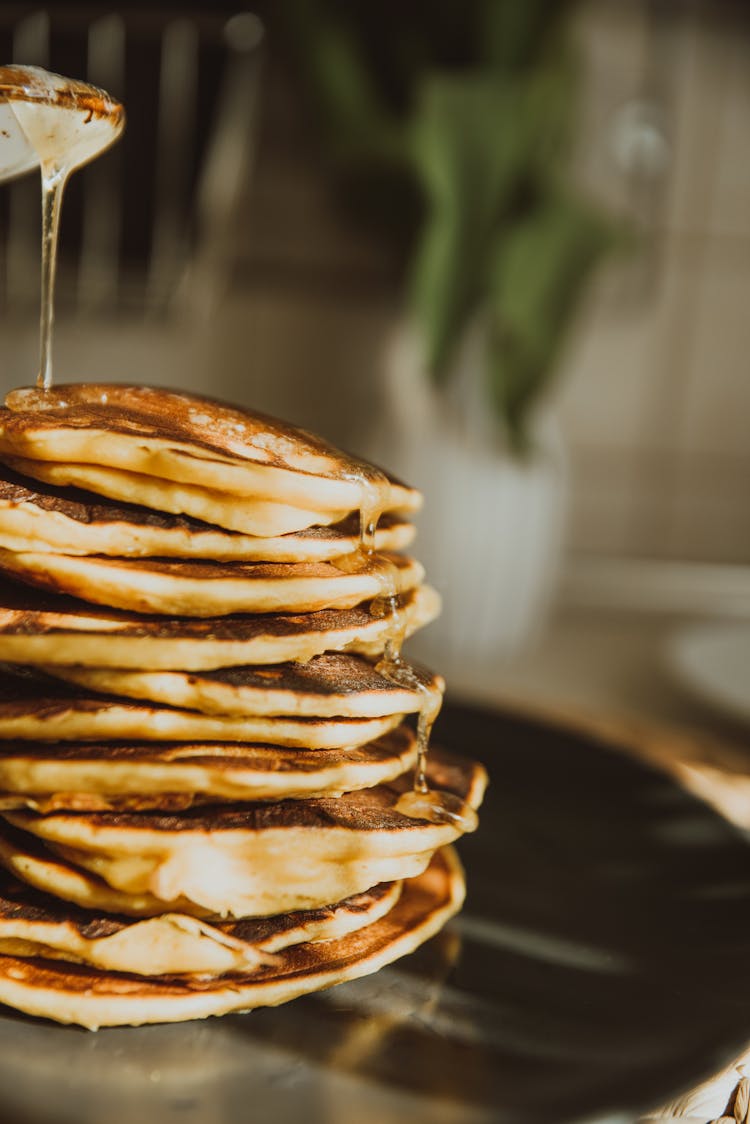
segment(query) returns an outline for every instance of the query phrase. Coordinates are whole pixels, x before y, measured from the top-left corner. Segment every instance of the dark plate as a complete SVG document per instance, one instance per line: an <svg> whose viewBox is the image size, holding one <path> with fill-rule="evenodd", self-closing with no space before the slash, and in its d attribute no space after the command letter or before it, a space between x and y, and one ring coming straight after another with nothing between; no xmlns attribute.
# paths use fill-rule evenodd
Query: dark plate
<svg viewBox="0 0 750 1124"><path fill-rule="evenodd" d="M492 778L479 833L462 845L471 891L463 916L417 954L377 975L273 1010L191 1024L89 1033L10 1015L0 1018L0 1118L4 1124L165 1124L244 1124L251 1120L323 1122L355 1121L359 1124L580 1121L617 1113L620 1120L691 1085L729 1061L750 1036L750 859L744 840L717 815L666 778L585 735L528 720L450 705L440 720L439 740L486 762Z"/></svg>

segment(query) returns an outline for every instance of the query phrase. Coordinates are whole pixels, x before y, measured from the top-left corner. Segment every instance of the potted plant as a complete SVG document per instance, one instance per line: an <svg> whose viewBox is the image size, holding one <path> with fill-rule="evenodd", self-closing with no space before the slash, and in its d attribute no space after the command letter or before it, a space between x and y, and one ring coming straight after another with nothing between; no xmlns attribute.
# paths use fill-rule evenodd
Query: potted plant
<svg viewBox="0 0 750 1124"><path fill-rule="evenodd" d="M342 205L392 240L403 266L405 316L387 359L388 414L383 458L430 490L420 550L448 603L443 625L431 628L432 640L463 669L517 643L527 631L548 591L561 536L562 484L558 446L543 407L565 335L593 267L613 241L611 226L568 180L566 158L575 123L577 62L569 34L571 4L559 0L478 0L367 4L328 0L293 0L284 7L286 41L295 53L295 68L323 140ZM476 611L466 593L474 587Z"/></svg>

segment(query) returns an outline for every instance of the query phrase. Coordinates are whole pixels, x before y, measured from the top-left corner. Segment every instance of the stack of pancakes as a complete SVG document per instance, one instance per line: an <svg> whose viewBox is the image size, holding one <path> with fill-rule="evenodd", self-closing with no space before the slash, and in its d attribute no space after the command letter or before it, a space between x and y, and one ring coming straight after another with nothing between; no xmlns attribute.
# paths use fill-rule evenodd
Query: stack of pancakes
<svg viewBox="0 0 750 1124"><path fill-rule="evenodd" d="M0 1001L31 1013L88 1026L174 1021L273 1004L373 971L421 944L460 907L465 889L451 844L470 824L486 783L482 766L430 751L426 782L466 815L416 815L408 802L417 760L416 716L444 687L439 677L398 662L398 639L431 621L440 607L417 562L399 552L414 538L409 516L421 502L417 492L296 429L210 400L141 387L78 385L51 391L15 390L0 411L0 660L5 664L0 702Z"/></svg>

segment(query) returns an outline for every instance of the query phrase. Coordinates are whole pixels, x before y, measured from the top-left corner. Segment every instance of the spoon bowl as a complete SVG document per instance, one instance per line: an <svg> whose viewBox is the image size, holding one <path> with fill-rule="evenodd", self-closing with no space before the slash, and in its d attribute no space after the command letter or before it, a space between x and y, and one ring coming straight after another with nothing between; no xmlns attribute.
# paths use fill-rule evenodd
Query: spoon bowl
<svg viewBox="0 0 750 1124"><path fill-rule="evenodd" d="M9 65L0 67L0 181L9 180L41 166L48 174L63 170L67 173L92 159L118 139L124 127L125 116L123 107L103 91L85 83L47 72L37 67Z"/></svg>

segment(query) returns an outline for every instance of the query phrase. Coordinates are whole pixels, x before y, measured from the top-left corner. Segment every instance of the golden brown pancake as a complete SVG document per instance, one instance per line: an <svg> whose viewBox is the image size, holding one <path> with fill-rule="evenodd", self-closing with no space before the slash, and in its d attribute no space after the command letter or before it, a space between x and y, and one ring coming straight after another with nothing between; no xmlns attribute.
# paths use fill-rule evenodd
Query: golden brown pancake
<svg viewBox="0 0 750 1124"><path fill-rule="evenodd" d="M176 815L140 813L54 813L42 817L29 812L3 812L12 826L34 835L66 860L100 876L113 888L131 894L149 893L167 903L184 898L211 912L236 916L262 916L322 905L355 894L379 882L414 876L424 869L433 851L455 840L462 831L453 823L435 823L410 818L394 810L398 797L411 788L411 776L405 775L387 784L329 799L227 805L192 809ZM481 803L487 777L481 766L432 750L428 767L429 786L457 795L475 808Z"/></svg>
<svg viewBox="0 0 750 1124"><path fill-rule="evenodd" d="M80 488L128 504L135 504L173 515L182 515L247 535L268 537L304 531L307 527L322 526L339 522L348 514L343 511L310 510L247 496L240 501L231 493L203 487L199 484L178 483L137 472L127 472L95 464L74 464L57 461L30 461L21 456L3 455L3 461L18 472L55 486Z"/></svg>
<svg viewBox="0 0 750 1124"><path fill-rule="evenodd" d="M120 470L278 503L345 514L366 505L371 484L365 469L320 439L277 420L211 399L155 388L119 385L67 384L45 393L28 388L11 392L0 415L0 452L35 460L100 465ZM388 481L382 510L415 510L422 500L418 493L393 480Z"/></svg>
<svg viewBox="0 0 750 1124"><path fill-rule="evenodd" d="M0 957L0 1001L27 1013L90 1027L177 1021L280 1004L298 996L368 974L410 952L437 932L462 905L465 889L462 871L455 855L448 848L435 856L424 873L405 884L399 901L382 919L337 940L297 945L279 954L273 965L263 966L251 974L234 973L228 977L164 976L149 979L131 974L98 971L89 967L36 958Z"/></svg>
<svg viewBox="0 0 750 1124"><path fill-rule="evenodd" d="M55 486L75 486L120 502L150 507L159 512L186 516L232 531L254 536L273 537L301 531L307 528L337 523L348 515L345 511L310 510L246 496L238 503L238 496L197 484L178 483L153 476L92 464L34 460L3 454L3 461L20 473Z"/></svg>
<svg viewBox="0 0 750 1124"><path fill-rule="evenodd" d="M284 563L260 562L218 562L176 559L119 559L97 556L63 555L49 552L21 553L0 549L0 572L41 588L81 598L87 601L136 612L208 617L239 613L306 612L335 608L350 608L383 594L383 580L374 569L343 570L331 562ZM417 588L424 577L424 569L416 560L395 554L386 556L398 594Z"/></svg>
<svg viewBox="0 0 750 1124"><path fill-rule="evenodd" d="M165 913L158 917L136 921L85 911L42 894L5 874L0 879L0 953L23 957L39 957L88 964L104 970L123 971L147 976L165 973L204 972L219 975L231 970L254 971L264 959L262 951L247 942L223 936L220 930L201 920L178 913Z"/></svg>
<svg viewBox="0 0 750 1124"><path fill-rule="evenodd" d="M381 652L388 633L388 621L371 613L368 603L349 610L330 610L301 614L232 615L211 619L146 616L122 611L99 609L70 597L42 595L10 582L0 584L0 661L20 664L103 667L198 670L252 663L265 664L308 659L325 651L349 650L368 654ZM439 596L424 585L401 599L407 636L433 619L439 611Z"/></svg>
<svg viewBox="0 0 750 1124"><path fill-rule="evenodd" d="M324 653L304 663L291 662L267 666L243 666L203 672L162 671L151 672L104 668L50 668L50 672L65 680L91 690L182 707L215 715L271 715L375 717L396 713L415 713L421 709L424 692L395 682L379 673L373 664L363 657L345 653ZM421 682L435 690L444 690L444 682L440 676L418 669ZM3 731L0 708L0 737Z"/></svg>
<svg viewBox="0 0 750 1124"><path fill-rule="evenodd" d="M339 749L363 744L381 736L400 721L401 715L394 713L364 718L346 716L321 718L290 715L212 715L146 701L103 697L44 676L39 676L7 666L0 669L0 752L4 741L100 741L107 738L123 741L205 741L258 742L303 749ZM396 703L401 697L394 691Z"/></svg>
<svg viewBox="0 0 750 1124"><path fill-rule="evenodd" d="M217 560L293 562L325 561L356 550L359 540L359 519L354 514L335 526L311 527L300 532L268 538L226 531L183 515L171 515L133 504L111 502L75 488L57 488L14 473L11 469L0 465L0 547L19 552L51 551L64 554L98 554L122 557L146 556L199 558ZM413 541L414 526L393 514L382 515L375 536L376 550L402 550Z"/></svg>
<svg viewBox="0 0 750 1124"><path fill-rule="evenodd" d="M170 903L169 907L150 894L128 894L114 889L96 875L65 860L51 851L29 833L18 831L0 820L0 863L8 872L33 888L86 909L134 917L151 917L163 914L167 908L192 916L216 918L217 915L185 899Z"/></svg>
<svg viewBox="0 0 750 1124"><path fill-rule="evenodd" d="M54 745L36 742L0 743L0 792L4 795L58 796L58 807L66 794L74 808L97 807L96 802L84 804L75 799L78 794L103 797L100 807L109 808L108 798L182 794L222 800L285 800L337 795L388 782L413 767L416 757L416 736L407 726L400 726L384 736L355 749L295 749L271 745L216 742L59 742Z"/></svg>
<svg viewBox="0 0 750 1124"><path fill-rule="evenodd" d="M58 959L89 964L100 969L152 976L163 974L208 973L218 976L231 971L254 971L263 963L273 963L273 954L302 942L337 939L374 922L391 910L401 894L401 883L387 883L328 907L267 918L209 922L175 912L144 920L81 909L33 889L6 872L0 872L0 954Z"/></svg>

